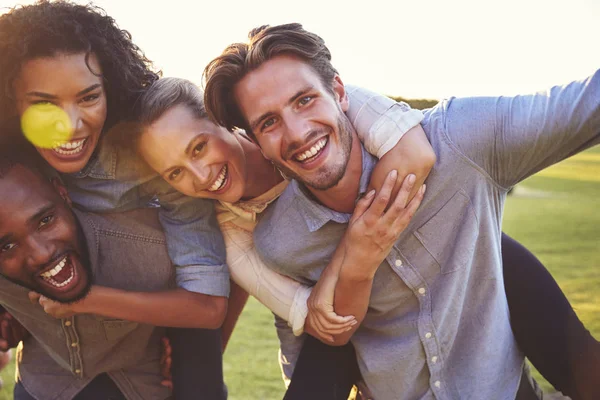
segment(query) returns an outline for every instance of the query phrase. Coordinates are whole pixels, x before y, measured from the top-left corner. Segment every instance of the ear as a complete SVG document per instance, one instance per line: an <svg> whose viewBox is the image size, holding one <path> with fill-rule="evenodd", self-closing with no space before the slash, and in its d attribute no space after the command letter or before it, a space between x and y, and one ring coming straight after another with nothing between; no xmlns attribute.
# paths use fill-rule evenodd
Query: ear
<svg viewBox="0 0 600 400"><path fill-rule="evenodd" d="M69 206L72 206L72 202L68 194L68 192L66 188L59 178L55 177L51 179L52 185L53 185L55 189L63 199Z"/></svg>
<svg viewBox="0 0 600 400"><path fill-rule="evenodd" d="M336 95L336 98L343 112L347 112L349 105L349 99L345 89L344 83L342 81L339 75L336 74L333 81L333 90Z"/></svg>

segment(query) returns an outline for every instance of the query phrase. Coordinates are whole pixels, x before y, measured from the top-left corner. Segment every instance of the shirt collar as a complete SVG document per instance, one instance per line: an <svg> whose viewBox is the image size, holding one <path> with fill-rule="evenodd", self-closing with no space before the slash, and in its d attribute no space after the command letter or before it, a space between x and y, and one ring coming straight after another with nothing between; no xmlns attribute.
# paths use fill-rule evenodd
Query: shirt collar
<svg viewBox="0 0 600 400"><path fill-rule="evenodd" d="M293 179L290 184L295 196L294 201L298 202L298 210L304 218L310 232L315 232L331 221L344 224L349 222L351 215L350 213L343 213L335 211L319 203L313 199L306 187ZM365 150L361 142L362 162L362 171L359 188L359 198L366 192L372 171L377 161L377 159Z"/></svg>
<svg viewBox="0 0 600 400"><path fill-rule="evenodd" d="M104 143L103 138L101 138L96 150L86 165L81 171L71 174L69 174L77 178L84 178L89 176L101 179L115 179L115 174L117 155L117 150L115 146L111 146Z"/></svg>

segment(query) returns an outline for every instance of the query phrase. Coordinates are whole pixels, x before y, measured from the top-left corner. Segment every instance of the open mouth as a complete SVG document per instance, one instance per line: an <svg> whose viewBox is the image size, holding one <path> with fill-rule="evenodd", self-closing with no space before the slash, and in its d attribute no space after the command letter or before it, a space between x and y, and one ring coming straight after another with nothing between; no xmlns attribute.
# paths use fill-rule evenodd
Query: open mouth
<svg viewBox="0 0 600 400"><path fill-rule="evenodd" d="M75 267L71 261L69 256L65 256L53 266L48 268L43 272L38 275L49 285L55 288L63 290L71 283L73 282L76 276Z"/></svg>
<svg viewBox="0 0 600 400"><path fill-rule="evenodd" d="M87 142L88 138L84 138L82 139L74 140L66 142L58 142L53 146L52 150L56 153L61 156L73 156L78 154L82 152Z"/></svg>
<svg viewBox="0 0 600 400"><path fill-rule="evenodd" d="M301 153L294 156L293 158L294 160L303 164L307 164L311 162L316 160L322 153L328 143L329 137L327 136L320 139L309 149Z"/></svg>
<svg viewBox="0 0 600 400"><path fill-rule="evenodd" d="M221 169L217 177L213 183L207 190L211 192L218 192L224 188L228 182L229 181L228 168L226 163Z"/></svg>

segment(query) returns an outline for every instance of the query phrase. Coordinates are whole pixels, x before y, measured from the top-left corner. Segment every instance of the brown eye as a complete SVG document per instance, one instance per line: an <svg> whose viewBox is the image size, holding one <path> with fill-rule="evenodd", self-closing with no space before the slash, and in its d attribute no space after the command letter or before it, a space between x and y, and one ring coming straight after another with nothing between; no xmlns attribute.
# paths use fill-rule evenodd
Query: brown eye
<svg viewBox="0 0 600 400"><path fill-rule="evenodd" d="M45 226L51 223L54 219L54 215L48 215L40 220L39 226L40 228Z"/></svg>
<svg viewBox="0 0 600 400"><path fill-rule="evenodd" d="M202 150L205 146L206 142L203 142L198 144L193 148L192 152L192 156L194 157L198 155Z"/></svg>
<svg viewBox="0 0 600 400"><path fill-rule="evenodd" d="M298 104L302 106L303 106L309 103L313 98L312 96L305 96L301 98L300 97Z"/></svg>
<svg viewBox="0 0 600 400"><path fill-rule="evenodd" d="M174 180L178 178L181 173L182 172L180 168L178 168L174 170L168 175L169 180Z"/></svg>
<svg viewBox="0 0 600 400"><path fill-rule="evenodd" d="M0 250L1 253L7 252L11 250L15 247L16 247L16 244L12 243L9 243L1 247Z"/></svg>

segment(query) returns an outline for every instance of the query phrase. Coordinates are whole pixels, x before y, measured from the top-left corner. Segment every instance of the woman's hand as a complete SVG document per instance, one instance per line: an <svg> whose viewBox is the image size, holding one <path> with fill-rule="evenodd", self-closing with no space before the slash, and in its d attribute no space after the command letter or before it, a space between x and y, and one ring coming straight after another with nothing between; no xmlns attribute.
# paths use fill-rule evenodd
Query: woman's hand
<svg viewBox="0 0 600 400"><path fill-rule="evenodd" d="M55 318L60 319L68 318L74 315L79 314L84 312L80 310L81 301L76 302L67 304L58 302L50 299L36 292L31 291L28 295L30 300L33 304L39 303L39 305L43 308L45 312Z"/></svg>
<svg viewBox="0 0 600 400"><path fill-rule="evenodd" d="M425 184L417 190L416 195L409 202L409 198L417 179L414 174L409 174L403 181L397 196L390 204L393 189L398 177L397 171L393 170L387 176L379 193L376 195L373 189L357 203L344 238L345 244L345 258L354 265L359 266L361 270L358 276L364 276L368 278L372 278L380 264L390 252L393 245L410 222L414 214L421 203L425 192Z"/></svg>
<svg viewBox="0 0 600 400"><path fill-rule="evenodd" d="M334 339L333 335L337 335L349 331L357 322L354 316L340 316L335 313L334 308L334 298L335 288L337 281L337 274L333 273L328 273L327 269L321 276L312 291L307 301L308 311L304 330L322 341L334 343Z"/></svg>

